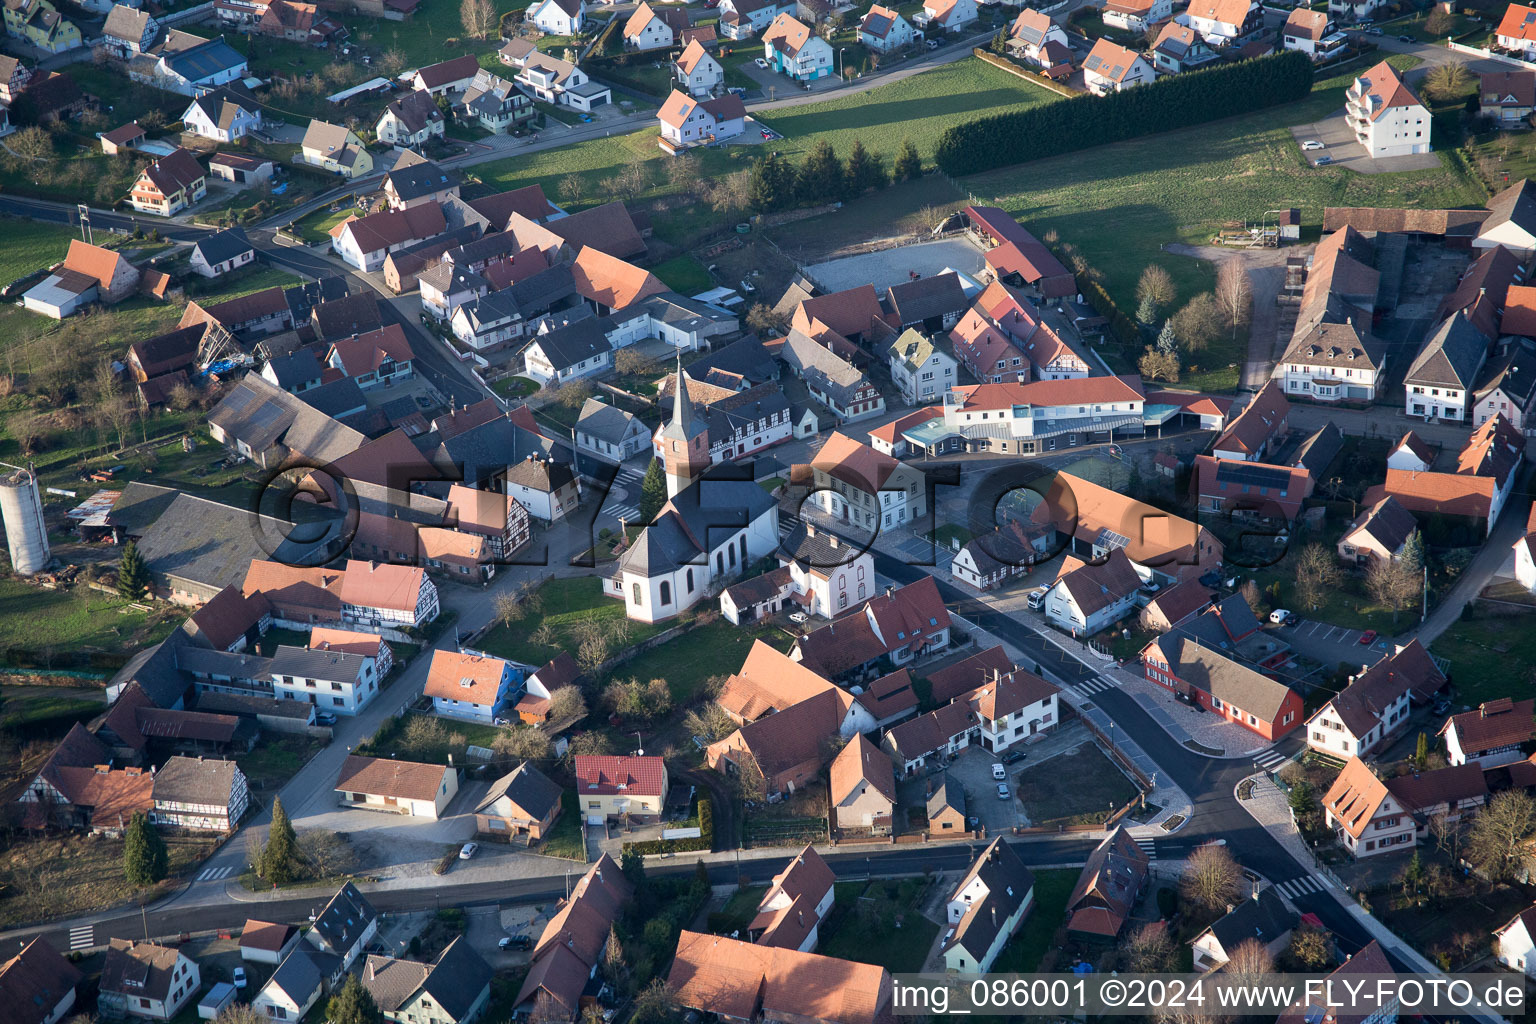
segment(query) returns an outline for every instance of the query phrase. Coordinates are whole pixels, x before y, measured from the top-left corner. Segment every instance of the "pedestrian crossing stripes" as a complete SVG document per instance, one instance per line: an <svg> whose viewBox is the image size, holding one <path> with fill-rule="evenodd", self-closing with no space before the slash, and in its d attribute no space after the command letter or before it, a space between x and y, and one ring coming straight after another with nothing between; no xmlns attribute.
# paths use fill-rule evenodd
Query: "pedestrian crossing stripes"
<svg viewBox="0 0 1536 1024"><path fill-rule="evenodd" d="M1147 838L1138 838L1134 840L1146 855L1149 861L1158 859L1153 839Z"/></svg>
<svg viewBox="0 0 1536 1024"><path fill-rule="evenodd" d="M1274 750L1269 750L1254 758L1254 764L1263 771L1272 771L1287 760L1285 756Z"/></svg>
<svg viewBox="0 0 1536 1024"><path fill-rule="evenodd" d="M1285 897L1293 899L1313 893L1322 892L1325 886L1316 878L1312 876L1305 877L1276 884L1275 888Z"/></svg>
<svg viewBox="0 0 1536 1024"><path fill-rule="evenodd" d="M1095 677L1074 684L1079 691L1085 695L1093 695L1114 688L1113 683L1100 677Z"/></svg>
<svg viewBox="0 0 1536 1024"><path fill-rule="evenodd" d="M625 519L629 524L633 524L639 519L639 509L637 505L628 504L606 506L602 511L601 515Z"/></svg>
<svg viewBox="0 0 1536 1024"><path fill-rule="evenodd" d="M76 925L69 929L69 947L71 951L89 948L94 945L94 925Z"/></svg>
<svg viewBox="0 0 1536 1024"><path fill-rule="evenodd" d="M231 865L227 867L206 869L198 875L196 881L215 881L223 879L233 873L234 869Z"/></svg>

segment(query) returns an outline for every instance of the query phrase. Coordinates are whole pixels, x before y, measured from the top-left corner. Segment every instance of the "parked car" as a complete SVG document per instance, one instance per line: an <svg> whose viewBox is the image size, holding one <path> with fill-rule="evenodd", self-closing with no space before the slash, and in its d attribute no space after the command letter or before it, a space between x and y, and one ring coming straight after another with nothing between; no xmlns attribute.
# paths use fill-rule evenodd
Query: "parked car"
<svg viewBox="0 0 1536 1024"><path fill-rule="evenodd" d="M930 39L926 41L926 48L931 51L939 48L940 44L938 40Z"/></svg>
<svg viewBox="0 0 1536 1024"><path fill-rule="evenodd" d="M980 826L980 819L976 816L969 816L967 819L967 825L970 830L974 831Z"/></svg>
<svg viewBox="0 0 1536 1024"><path fill-rule="evenodd" d="M238 966L233 969L232 979L234 986L238 989L242 990L247 987L248 981L246 970L243 966Z"/></svg>
<svg viewBox="0 0 1536 1024"><path fill-rule="evenodd" d="M771 140L775 137L773 131L767 128L760 128L760 136L766 140Z"/></svg>
<svg viewBox="0 0 1536 1024"><path fill-rule="evenodd" d="M1451 701L1443 696L1436 699L1433 704L1431 709L1433 714L1438 716L1447 714L1451 708Z"/></svg>
<svg viewBox="0 0 1536 1024"><path fill-rule="evenodd" d="M1040 587L1028 592L1026 599L1026 605L1031 610L1040 610L1043 606L1044 598L1048 588Z"/></svg>
<svg viewBox="0 0 1536 1024"><path fill-rule="evenodd" d="M478 844L474 842L470 842L463 845L459 853L459 859L467 860L472 858L478 850Z"/></svg>
<svg viewBox="0 0 1536 1024"><path fill-rule="evenodd" d="M1411 35L1405 34L1400 34L1397 38L1399 42L1409 43L1413 43L1417 42L1416 38Z"/></svg>
<svg viewBox="0 0 1536 1024"><path fill-rule="evenodd" d="M1006 780L1007 776L1007 771L1002 763L994 763L991 767L992 777L996 780Z"/></svg>
<svg viewBox="0 0 1536 1024"><path fill-rule="evenodd" d="M808 616L803 612L792 612L789 616L790 621L798 624L808 622Z"/></svg>
<svg viewBox="0 0 1536 1024"><path fill-rule="evenodd" d="M315 717L316 724L324 726L334 726L338 720L335 714L328 712L316 712Z"/></svg>
<svg viewBox="0 0 1536 1024"><path fill-rule="evenodd" d="M1325 144L1318 140L1306 140L1301 143L1301 148L1306 151L1319 151L1325 148Z"/></svg>
<svg viewBox="0 0 1536 1024"><path fill-rule="evenodd" d="M1368 646L1374 643L1378 635L1375 630L1366 630L1361 635L1357 643L1362 646Z"/></svg>
<svg viewBox="0 0 1536 1024"><path fill-rule="evenodd" d="M1013 750L1004 756L1003 763L1009 765L1017 763L1024 760L1027 756L1025 752L1021 750Z"/></svg>
<svg viewBox="0 0 1536 1024"><path fill-rule="evenodd" d="M527 935L513 935L504 937L498 941L498 948L502 950L526 950L532 947L532 941Z"/></svg>
<svg viewBox="0 0 1536 1024"><path fill-rule="evenodd" d="M754 63L758 68L766 70L769 66L767 60L764 58L759 57L754 59Z"/></svg>
<svg viewBox="0 0 1536 1024"><path fill-rule="evenodd" d="M1281 625L1285 624L1286 619L1293 614L1288 610L1281 608L1271 612L1269 619L1271 624Z"/></svg>
<svg viewBox="0 0 1536 1024"><path fill-rule="evenodd" d="M1377 36L1383 35L1383 30L1378 27L1370 27L1364 30L1366 35Z"/></svg>
<svg viewBox="0 0 1536 1024"><path fill-rule="evenodd" d="M1334 159L1329 155L1325 154L1316 159L1313 164L1314 167L1320 167L1332 164Z"/></svg>
<svg viewBox="0 0 1536 1024"><path fill-rule="evenodd" d="M1218 587L1222 581L1221 571L1213 569L1208 571L1200 576L1199 583L1203 586L1210 588Z"/></svg>
<svg viewBox="0 0 1536 1024"><path fill-rule="evenodd" d="M998 798L1002 800L1008 800L1011 794L1008 785L1005 783L999 783L996 788Z"/></svg>

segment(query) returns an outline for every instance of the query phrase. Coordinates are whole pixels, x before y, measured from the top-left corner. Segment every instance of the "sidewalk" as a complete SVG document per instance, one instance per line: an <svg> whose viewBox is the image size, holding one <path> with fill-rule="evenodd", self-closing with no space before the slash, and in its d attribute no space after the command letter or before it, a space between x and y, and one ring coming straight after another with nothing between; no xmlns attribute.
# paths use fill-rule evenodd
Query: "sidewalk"
<svg viewBox="0 0 1536 1024"><path fill-rule="evenodd" d="M1315 864L1311 853L1292 821L1285 795L1266 774L1251 778L1255 783L1252 797L1238 802L1255 821L1269 833L1303 869ZM1325 868L1309 872L1323 884L1322 892L1331 896L1361 924L1392 956L1409 965L1420 975L1431 978L1444 978L1441 970L1404 942L1384 924L1366 911L1340 887L1337 878ZM1491 1013L1469 1014L1469 1018L1489 1024L1504 1021L1502 1017Z"/></svg>
<svg viewBox="0 0 1536 1024"><path fill-rule="evenodd" d="M1148 799L1162 808L1149 823L1128 826L1129 833L1138 838L1164 837L1186 824L1193 813L1193 803L1189 796L1162 773L1158 764L1121 730L1117 731L1108 715L1066 682L1045 671L1042 676L1061 687L1059 698L1102 733L1111 737L1114 748L1154 782ZM978 640L978 647L1002 646L1014 664L1037 669L1041 667L1030 657L1016 647L951 612L951 618ZM1068 654L1092 668L1095 664L1068 650ZM1101 838L1107 832L1083 833ZM1177 816L1181 818L1169 828L1169 822Z"/></svg>

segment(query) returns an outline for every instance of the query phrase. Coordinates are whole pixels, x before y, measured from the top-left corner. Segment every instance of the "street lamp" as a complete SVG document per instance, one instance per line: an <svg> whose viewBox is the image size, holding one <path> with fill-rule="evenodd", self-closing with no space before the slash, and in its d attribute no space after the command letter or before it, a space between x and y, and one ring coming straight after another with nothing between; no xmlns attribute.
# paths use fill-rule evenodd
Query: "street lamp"
<svg viewBox="0 0 1536 1024"><path fill-rule="evenodd" d="M839 72L840 80L846 81L845 74L845 67L843 55L847 47L840 47L838 52L839 64Z"/></svg>

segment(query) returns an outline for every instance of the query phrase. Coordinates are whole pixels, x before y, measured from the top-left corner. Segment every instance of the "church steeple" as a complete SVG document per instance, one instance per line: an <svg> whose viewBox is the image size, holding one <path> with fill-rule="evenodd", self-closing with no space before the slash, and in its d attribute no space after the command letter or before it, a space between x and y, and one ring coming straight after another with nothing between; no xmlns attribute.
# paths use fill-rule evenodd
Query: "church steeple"
<svg viewBox="0 0 1536 1024"><path fill-rule="evenodd" d="M689 379L682 367L679 353L676 373L672 418L660 431L669 498L674 496L688 485L709 463L708 452L707 419L695 412L687 386Z"/></svg>

